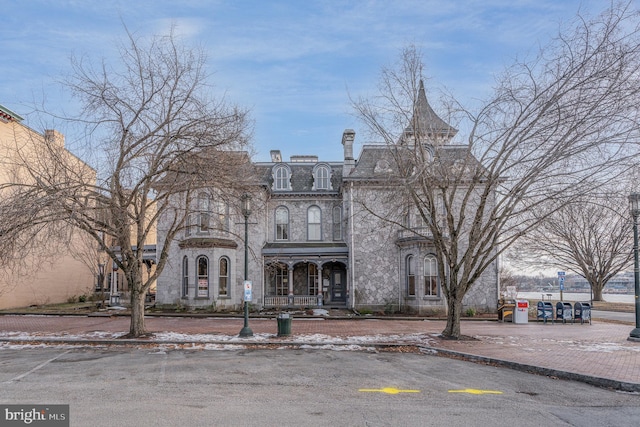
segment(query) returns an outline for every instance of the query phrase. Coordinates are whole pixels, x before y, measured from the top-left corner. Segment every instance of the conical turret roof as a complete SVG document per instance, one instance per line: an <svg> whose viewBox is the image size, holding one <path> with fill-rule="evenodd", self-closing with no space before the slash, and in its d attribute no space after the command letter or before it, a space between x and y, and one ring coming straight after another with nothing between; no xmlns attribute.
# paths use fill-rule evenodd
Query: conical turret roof
<svg viewBox="0 0 640 427"><path fill-rule="evenodd" d="M411 137L415 140L417 136L433 141L431 142L445 143L455 136L458 130L449 125L436 114L428 102L426 96L423 82L421 79L419 88L418 95L415 105L412 119L410 123L405 129L405 136Z"/></svg>

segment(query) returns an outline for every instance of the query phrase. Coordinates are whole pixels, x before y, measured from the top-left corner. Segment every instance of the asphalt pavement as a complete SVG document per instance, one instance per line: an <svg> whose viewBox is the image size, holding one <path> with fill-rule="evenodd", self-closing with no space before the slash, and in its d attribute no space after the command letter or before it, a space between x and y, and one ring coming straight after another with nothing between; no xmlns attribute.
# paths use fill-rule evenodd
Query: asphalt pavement
<svg viewBox="0 0 640 427"><path fill-rule="evenodd" d="M605 388L640 393L640 342L627 340L634 324L627 322L600 320L595 312L592 323L570 322L540 322L530 319L528 323L520 324L490 320L463 320L461 329L467 340L446 340L439 336L446 323L442 320L411 318L394 319L367 317L351 318L339 317L293 316L290 324L278 323L275 317L250 318L249 325L253 332L253 337L241 338L237 336L243 325L243 319L226 317L147 316L144 322L149 335L141 339L123 339L129 328L130 317L114 313L95 316L58 316L6 315L0 316L0 348L40 345L75 346L112 346L116 345L137 346L153 345L173 348L217 346L221 348L244 346L287 348L313 347L373 351L383 348L401 351L417 351L514 369L559 378L579 381Z"/></svg>
<svg viewBox="0 0 640 427"><path fill-rule="evenodd" d="M635 313L629 312L619 312L596 310L592 310L592 314L593 318L597 319L606 320L612 320L622 322L627 322L630 324L635 324Z"/></svg>

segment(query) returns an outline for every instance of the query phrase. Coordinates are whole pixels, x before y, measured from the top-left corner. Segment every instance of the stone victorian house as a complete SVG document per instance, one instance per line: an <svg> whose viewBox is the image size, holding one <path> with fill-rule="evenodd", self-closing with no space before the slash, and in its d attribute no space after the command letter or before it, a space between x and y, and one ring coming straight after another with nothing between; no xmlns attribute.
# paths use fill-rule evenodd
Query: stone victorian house
<svg viewBox="0 0 640 427"><path fill-rule="evenodd" d="M254 163L257 179L251 195L252 206L248 216L248 280L252 282L252 304L260 308L329 306L362 309L422 312L445 310L446 302L442 294L436 259L428 234L411 232L425 227L408 209L396 222L386 220L385 206L394 197L388 181L394 170L393 147L386 145L364 145L357 159L353 155L355 132L347 129L342 136L344 155L343 161L324 161L313 155L296 155L285 161L278 150L271 151L271 161ZM170 261L158 279L156 299L157 304L178 304L191 307L238 308L242 305L245 255L244 236L245 218L238 203L231 205L204 191L189 207L190 219L184 231L171 246ZM428 130L428 140L442 148L451 156L455 156L457 148L449 143L456 131L437 116L428 103L421 85L413 125ZM487 270L465 298L465 305L481 310L495 310L498 296L497 268ZM417 131L409 125L397 146L415 143ZM158 225L158 245L165 241L161 219Z"/></svg>

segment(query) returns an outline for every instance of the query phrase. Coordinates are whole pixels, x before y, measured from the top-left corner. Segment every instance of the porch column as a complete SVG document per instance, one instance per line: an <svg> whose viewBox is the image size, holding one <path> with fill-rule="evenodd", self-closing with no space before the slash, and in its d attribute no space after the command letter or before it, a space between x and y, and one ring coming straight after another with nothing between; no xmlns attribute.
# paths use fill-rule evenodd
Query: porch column
<svg viewBox="0 0 640 427"><path fill-rule="evenodd" d="M349 263L345 264L345 285L346 299L346 303L347 307L355 308L355 300L354 300L352 291L351 286L350 273L348 264Z"/></svg>
<svg viewBox="0 0 640 427"><path fill-rule="evenodd" d="M322 307L323 303L323 284L322 273L323 269L321 265L317 265L318 273L317 295L317 303L318 307Z"/></svg>
<svg viewBox="0 0 640 427"><path fill-rule="evenodd" d="M293 306L294 301L293 280L294 275L293 272L293 265L289 265L288 272L288 304L289 306Z"/></svg>

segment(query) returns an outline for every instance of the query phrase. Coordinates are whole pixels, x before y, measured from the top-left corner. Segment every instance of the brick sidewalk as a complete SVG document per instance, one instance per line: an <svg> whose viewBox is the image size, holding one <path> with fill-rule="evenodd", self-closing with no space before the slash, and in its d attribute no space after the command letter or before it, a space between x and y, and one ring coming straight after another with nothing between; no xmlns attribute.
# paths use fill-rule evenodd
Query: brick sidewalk
<svg viewBox="0 0 640 427"><path fill-rule="evenodd" d="M526 370L526 366L541 368L540 374L566 373L568 378L585 376L607 381L587 381L598 385L640 391L640 343L627 341L631 326L595 321L592 325L527 323L519 325L492 321L462 321L462 334L476 338L468 341L441 340L438 336L445 326L445 322L437 320L393 320L371 319L360 320L309 318L293 318L291 326L292 336L278 338L276 319L252 318L249 324L254 333L254 338L243 339L236 337L244 323L242 318L220 318L146 317L145 325L148 331L156 334L151 340L207 343L228 342L239 344L250 342L271 342L352 344L364 346L376 344L409 344L423 347L433 351L450 352L470 358L483 358L487 361ZM0 342L19 338L50 339L92 340L105 334L112 342L116 342L114 336L125 334L129 328L129 318L124 316L101 317L65 316L8 316L0 316ZM623 387L615 387L616 382L626 383Z"/></svg>

